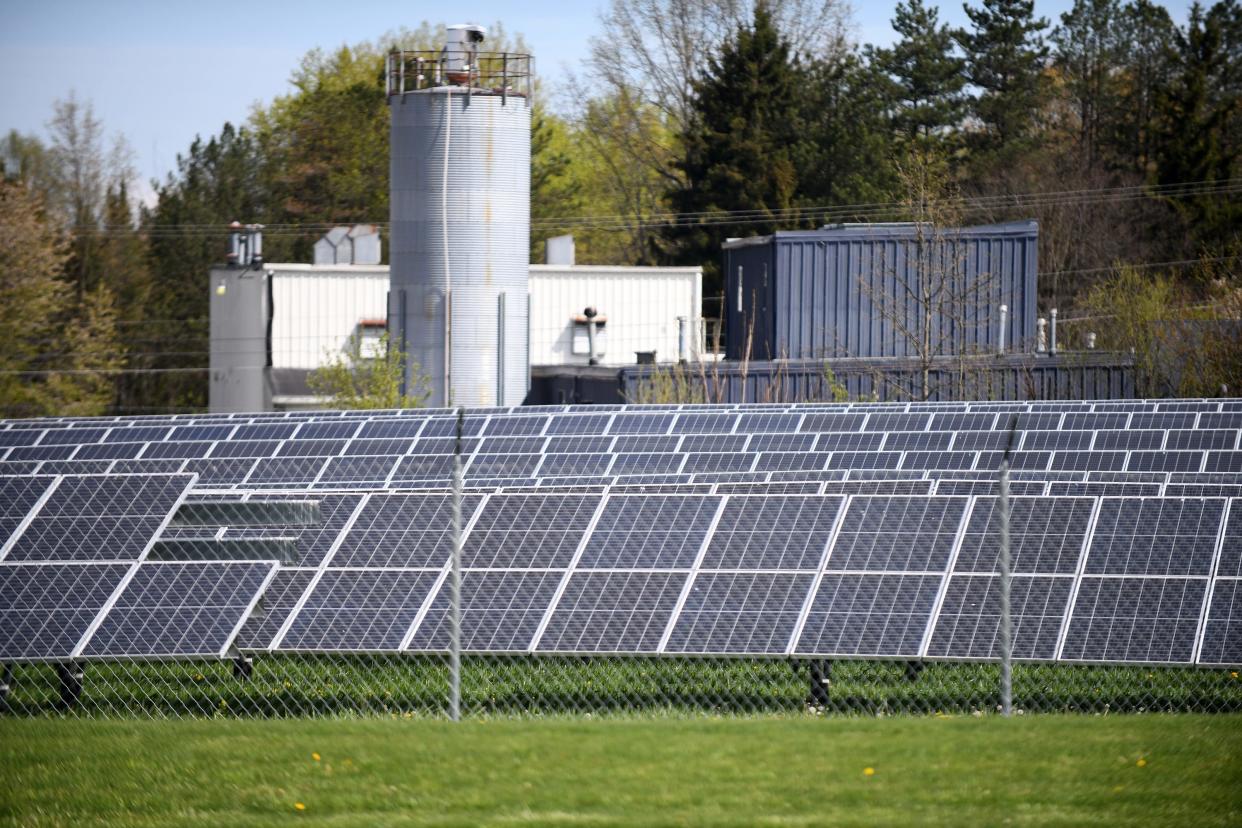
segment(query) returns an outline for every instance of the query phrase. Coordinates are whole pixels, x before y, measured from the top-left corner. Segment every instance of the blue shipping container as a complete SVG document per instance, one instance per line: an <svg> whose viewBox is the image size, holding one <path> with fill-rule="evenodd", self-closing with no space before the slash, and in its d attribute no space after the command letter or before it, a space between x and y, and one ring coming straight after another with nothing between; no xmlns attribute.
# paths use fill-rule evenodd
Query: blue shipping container
<svg viewBox="0 0 1242 828"><path fill-rule="evenodd" d="M925 357L996 352L1001 339L1001 304L1009 307L1003 339L1005 351L1030 350L1036 335L1038 224L1035 220L962 228L933 228L928 225L902 224L837 225L813 231L778 232L769 236L732 240L724 244L726 356L731 360L814 359L837 357Z"/></svg>

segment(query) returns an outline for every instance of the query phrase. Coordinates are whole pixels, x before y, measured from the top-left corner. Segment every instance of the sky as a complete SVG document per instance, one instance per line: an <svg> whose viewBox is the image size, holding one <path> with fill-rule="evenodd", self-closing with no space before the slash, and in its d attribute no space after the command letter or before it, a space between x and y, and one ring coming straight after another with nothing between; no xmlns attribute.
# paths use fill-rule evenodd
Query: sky
<svg viewBox="0 0 1242 828"><path fill-rule="evenodd" d="M45 0L9 8L0 33L0 128L44 136L54 101L74 91L79 99L90 101L109 134L122 133L132 148L142 195L150 199L149 180L165 178L196 135L215 135L226 121L244 122L253 108L289 90L289 76L307 50L374 40L388 30L423 22L503 22L509 32L522 33L537 61L537 70L551 89L567 72L580 70L606 0L525 0L521 3L481 1L459 6L464 19L445 20L446 5L368 0L346 4L306 0L295 5L262 2L233 5L181 0ZM858 42L885 45L893 39L889 22L895 2L855 0L853 18L854 35ZM1056 24L1072 0L1036 0L1036 12ZM941 18L954 25L967 23L960 2L941 4ZM1177 22L1184 21L1189 1L1171 0L1166 4Z"/></svg>

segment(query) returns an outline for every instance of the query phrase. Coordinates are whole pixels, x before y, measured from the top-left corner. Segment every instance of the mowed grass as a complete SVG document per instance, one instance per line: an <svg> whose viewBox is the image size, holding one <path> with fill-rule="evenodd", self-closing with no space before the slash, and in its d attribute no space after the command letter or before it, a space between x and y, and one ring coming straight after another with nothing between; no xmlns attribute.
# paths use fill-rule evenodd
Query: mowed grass
<svg viewBox="0 0 1242 828"><path fill-rule="evenodd" d="M1242 718L1236 715L1155 714L1118 716L1052 715L1014 717L797 718L469 720L367 719L118 721L50 718L0 720L0 822L27 825L496 824L693 825L1055 824L1236 825L1242 818Z"/></svg>

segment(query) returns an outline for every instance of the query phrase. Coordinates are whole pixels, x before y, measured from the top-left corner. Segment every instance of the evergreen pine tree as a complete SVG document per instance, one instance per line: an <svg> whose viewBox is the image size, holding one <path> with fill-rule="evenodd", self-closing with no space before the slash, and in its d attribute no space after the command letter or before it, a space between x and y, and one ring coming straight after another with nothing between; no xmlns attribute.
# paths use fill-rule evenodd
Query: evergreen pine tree
<svg viewBox="0 0 1242 828"><path fill-rule="evenodd" d="M963 78L963 61L954 54L955 46L953 33L947 25L938 23L938 7L924 7L922 0L907 0L897 6L892 24L899 38L891 48L873 50L870 55L872 64L889 79L887 91L893 99L892 125L909 142L928 146L942 143L947 132L958 125L964 113Z"/></svg>
<svg viewBox="0 0 1242 828"><path fill-rule="evenodd" d="M1052 33L1057 67L1064 79L1064 84L1077 112L1077 142L1080 155L1085 164L1094 164L1100 157L1106 144L1110 148L1115 142L1114 128L1118 127L1122 77L1116 70L1123 60L1124 39L1119 26L1121 11L1118 0L1075 0L1072 10L1061 15L1061 24Z"/></svg>
<svg viewBox="0 0 1242 828"><path fill-rule="evenodd" d="M1037 113L1044 98L1043 70L1047 51L1040 33L1048 26L1047 19L1034 17L1034 0L984 0L981 8L964 7L972 25L972 31L959 30L957 37L965 53L968 82L978 90L972 101L973 113L985 130L981 142L985 149L996 151L1013 150L1027 143L1033 136Z"/></svg>
<svg viewBox="0 0 1242 828"><path fill-rule="evenodd" d="M716 211L754 211L754 216L742 228L693 217L680 221L666 232L676 261L705 267L704 296L716 296L721 288L719 263L722 240L741 231L748 235L770 233L784 224L776 215L792 206L797 186L794 156L799 137L796 123L798 70L788 42L780 35L766 2L756 3L752 24L740 27L710 62L704 78L696 84L691 118L684 135L684 158L678 163L686 182L669 192L669 204L676 212L694 214Z"/></svg>

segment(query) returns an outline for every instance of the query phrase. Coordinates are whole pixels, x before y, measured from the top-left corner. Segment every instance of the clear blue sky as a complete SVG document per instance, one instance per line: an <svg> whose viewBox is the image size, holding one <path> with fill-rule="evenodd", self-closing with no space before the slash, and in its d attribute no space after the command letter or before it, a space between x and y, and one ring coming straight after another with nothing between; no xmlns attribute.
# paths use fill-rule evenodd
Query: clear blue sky
<svg viewBox="0 0 1242 828"><path fill-rule="evenodd" d="M527 0L521 3L483 1L466 4L399 3L386 0L342 4L308 0L297 4L261 3L224 4L182 0L43 0L9 7L0 27L0 128L43 134L53 101L72 90L92 103L108 131L124 133L132 146L140 179L162 178L196 135L214 135L225 121L244 122L254 102L266 102L287 90L287 79L303 54L314 47L328 48L376 38L388 30L422 22L502 21L510 32L521 32L537 58L539 73L554 87L567 69L578 70L587 50L587 39L598 32L598 13L604 1ZM893 0L855 2L854 32L858 42L890 43ZM1036 0L1037 12L1055 22L1072 0ZM942 3L942 18L957 26L966 22L960 2ZM1184 21L1189 1L1173 0L1168 5L1177 21Z"/></svg>

